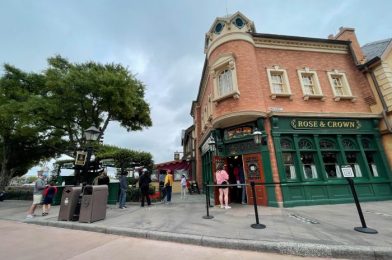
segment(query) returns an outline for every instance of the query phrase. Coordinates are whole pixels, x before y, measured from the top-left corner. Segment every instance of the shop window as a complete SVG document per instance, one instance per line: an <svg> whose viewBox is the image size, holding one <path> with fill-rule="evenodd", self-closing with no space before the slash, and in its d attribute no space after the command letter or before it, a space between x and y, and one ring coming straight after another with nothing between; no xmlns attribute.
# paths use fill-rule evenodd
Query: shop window
<svg viewBox="0 0 392 260"><path fill-rule="evenodd" d="M347 162L352 168L354 172L355 177L362 177L362 173L360 167L358 163L357 156L356 152L346 152L346 158Z"/></svg>
<svg viewBox="0 0 392 260"><path fill-rule="evenodd" d="M325 172L327 173L327 177L330 178L341 178L342 176L337 158L337 156L336 152L322 152L322 156Z"/></svg>
<svg viewBox="0 0 392 260"><path fill-rule="evenodd" d="M275 65L273 69L267 69L267 73L269 81L271 93L271 97L272 99L276 99L276 97L290 97L291 93L288 79L286 71L287 70L279 69L279 67Z"/></svg>
<svg viewBox="0 0 392 260"><path fill-rule="evenodd" d="M239 92L237 82L236 69L234 56L231 54L224 54L219 57L211 66L210 74L212 74L214 86L214 96L213 101L216 102L229 97L239 98Z"/></svg>
<svg viewBox="0 0 392 260"><path fill-rule="evenodd" d="M379 175L376 163L375 164L374 154L371 152L365 152L366 157L369 168L373 177L379 177Z"/></svg>
<svg viewBox="0 0 392 260"><path fill-rule="evenodd" d="M286 179L289 180L297 179L296 178L296 174L294 162L294 153L287 152L283 152L282 154L284 167Z"/></svg>
<svg viewBox="0 0 392 260"><path fill-rule="evenodd" d="M338 101L342 99L350 99L355 102L355 98L356 97L352 96L351 90L346 77L345 73L341 73L336 70L332 71L334 72L327 72L328 76L333 92L335 101Z"/></svg>
<svg viewBox="0 0 392 260"><path fill-rule="evenodd" d="M317 169L316 169L314 157L312 153L302 152L301 153L301 160L305 179L316 179L317 177Z"/></svg>
<svg viewBox="0 0 392 260"><path fill-rule="evenodd" d="M375 147L373 147L373 143L370 139L366 138L364 138L360 141L362 141L362 145L364 149L371 149Z"/></svg>
<svg viewBox="0 0 392 260"><path fill-rule="evenodd" d="M303 93L303 96L304 100L308 100L310 98L318 98L323 100L325 99L321 90L321 88L318 79L316 71L312 71L307 68L303 69L305 70L298 70L298 73Z"/></svg>

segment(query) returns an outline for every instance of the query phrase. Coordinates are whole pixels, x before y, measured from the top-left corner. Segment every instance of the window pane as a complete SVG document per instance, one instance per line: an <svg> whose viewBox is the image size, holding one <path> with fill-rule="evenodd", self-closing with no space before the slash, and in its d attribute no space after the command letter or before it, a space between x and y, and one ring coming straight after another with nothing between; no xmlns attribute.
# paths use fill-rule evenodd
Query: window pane
<svg viewBox="0 0 392 260"><path fill-rule="evenodd" d="M336 153L330 152L323 152L322 155L323 162L324 164L324 168L327 174L327 177L330 178L340 178L341 176L340 169L338 164L337 157Z"/></svg>
<svg viewBox="0 0 392 260"><path fill-rule="evenodd" d="M373 177L379 177L379 176L376 163L375 162L373 153L369 152L365 152L368 165L369 165L370 170Z"/></svg>
<svg viewBox="0 0 392 260"><path fill-rule="evenodd" d="M231 70L225 70L220 73L218 81L219 83L219 89L218 89L220 97L221 96L223 96L232 92L233 89L232 74Z"/></svg>
<svg viewBox="0 0 392 260"><path fill-rule="evenodd" d="M281 148L284 149L292 149L292 146L290 141L286 139L281 139L280 144L281 142Z"/></svg>
<svg viewBox="0 0 392 260"><path fill-rule="evenodd" d="M304 174L304 178L307 179L317 178L317 172L316 167L314 162L314 158L312 153L301 153L301 160L303 168Z"/></svg>
<svg viewBox="0 0 392 260"><path fill-rule="evenodd" d="M298 144L300 149L311 149L313 148L312 144L309 140L303 139L301 139Z"/></svg>
<svg viewBox="0 0 392 260"><path fill-rule="evenodd" d="M343 83L342 76L340 75L332 75L332 80L336 94L336 95L341 96L347 95L346 94L345 89L345 85Z"/></svg>
<svg viewBox="0 0 392 260"><path fill-rule="evenodd" d="M347 162L352 168L356 177L362 177L361 169L360 168L357 160L357 156L356 152L346 152L346 158Z"/></svg>
<svg viewBox="0 0 392 260"><path fill-rule="evenodd" d="M334 141L333 143L331 140L322 139L321 141L320 139L320 148L323 149L334 149L335 147Z"/></svg>
<svg viewBox="0 0 392 260"><path fill-rule="evenodd" d="M294 164L294 157L293 153L282 153L283 160L285 172L286 178L287 180L291 180L296 178L296 174Z"/></svg>

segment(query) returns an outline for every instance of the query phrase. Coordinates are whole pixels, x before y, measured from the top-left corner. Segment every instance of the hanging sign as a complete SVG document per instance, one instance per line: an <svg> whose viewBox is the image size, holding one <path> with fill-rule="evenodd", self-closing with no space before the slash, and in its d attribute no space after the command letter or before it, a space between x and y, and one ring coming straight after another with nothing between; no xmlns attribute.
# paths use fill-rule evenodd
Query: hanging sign
<svg viewBox="0 0 392 260"><path fill-rule="evenodd" d="M342 167L341 165L341 169L343 176L343 177L347 178L351 178L355 177L354 174L352 167L349 165L343 165Z"/></svg>
<svg viewBox="0 0 392 260"><path fill-rule="evenodd" d="M83 151L77 151L75 162L75 165L78 165L83 166L85 164L87 155L87 152Z"/></svg>

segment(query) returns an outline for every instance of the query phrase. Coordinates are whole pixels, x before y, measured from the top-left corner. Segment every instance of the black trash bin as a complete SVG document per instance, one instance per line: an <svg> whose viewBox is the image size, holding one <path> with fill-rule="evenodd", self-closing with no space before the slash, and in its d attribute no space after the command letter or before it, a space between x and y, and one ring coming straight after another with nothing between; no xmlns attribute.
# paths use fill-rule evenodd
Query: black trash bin
<svg viewBox="0 0 392 260"><path fill-rule="evenodd" d="M79 222L91 223L97 221L105 219L106 215L107 202L108 198L108 185L99 185L95 186L87 185L84 189L82 198L80 208Z"/></svg>
<svg viewBox="0 0 392 260"><path fill-rule="evenodd" d="M58 220L65 221L72 221L78 202L82 189L82 187L78 187L66 186L63 190L60 207L58 218Z"/></svg>

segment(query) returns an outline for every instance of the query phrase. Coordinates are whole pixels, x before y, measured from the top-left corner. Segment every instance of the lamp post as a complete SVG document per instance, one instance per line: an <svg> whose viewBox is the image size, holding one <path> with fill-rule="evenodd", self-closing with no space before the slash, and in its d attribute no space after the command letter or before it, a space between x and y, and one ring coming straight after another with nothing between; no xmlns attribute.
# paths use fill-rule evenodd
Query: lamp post
<svg viewBox="0 0 392 260"><path fill-rule="evenodd" d="M87 142L87 152L86 159L83 170L83 177L85 180L89 169L91 156L93 151L93 147L91 144L92 141L96 141L98 139L100 132L95 126L92 126L90 127L84 131L84 136Z"/></svg>

